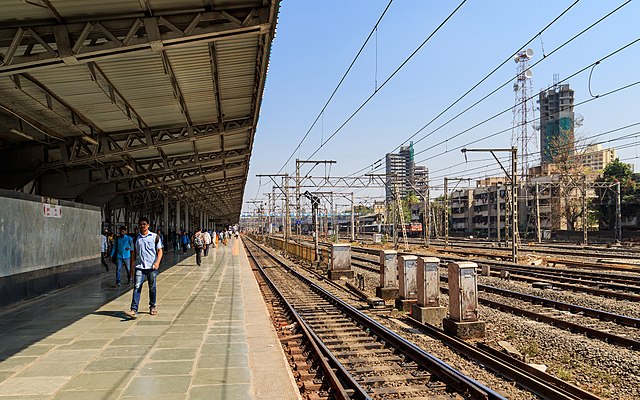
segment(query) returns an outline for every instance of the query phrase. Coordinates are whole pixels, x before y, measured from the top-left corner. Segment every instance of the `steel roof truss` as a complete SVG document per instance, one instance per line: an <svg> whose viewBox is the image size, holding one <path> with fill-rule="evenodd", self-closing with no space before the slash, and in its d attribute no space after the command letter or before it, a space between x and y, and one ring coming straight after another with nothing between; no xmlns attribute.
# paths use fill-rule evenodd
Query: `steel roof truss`
<svg viewBox="0 0 640 400"><path fill-rule="evenodd" d="M108 135L106 140L95 145L76 139L68 140L60 145L60 150L63 155L61 161L45 165L46 168L55 168L64 165L78 165L112 156L120 156L141 150L194 140L198 138L220 134L224 132L235 133L245 131L251 128L251 119L247 118L243 120L230 121L225 123L205 124L191 127L187 126L176 128L145 131L143 135L137 131Z"/></svg>
<svg viewBox="0 0 640 400"><path fill-rule="evenodd" d="M127 18L54 25L0 29L0 48L6 48L5 54L1 54L0 76L24 72L37 67L49 67L64 64L72 65L89 62L142 50L160 51L164 48L178 46L184 43L211 42L217 38L259 32L270 29L269 22L269 5L254 9L233 10L233 14L223 11L178 14L143 18ZM34 52L34 44L41 45L42 51ZM21 48L25 49L20 53Z"/></svg>

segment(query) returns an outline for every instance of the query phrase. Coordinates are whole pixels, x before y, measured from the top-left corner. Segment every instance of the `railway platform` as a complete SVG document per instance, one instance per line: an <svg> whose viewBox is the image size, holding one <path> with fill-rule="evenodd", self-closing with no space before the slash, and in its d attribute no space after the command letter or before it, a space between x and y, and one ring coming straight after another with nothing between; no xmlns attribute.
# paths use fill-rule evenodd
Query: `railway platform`
<svg viewBox="0 0 640 400"><path fill-rule="evenodd" d="M170 252L164 256L157 282L158 294L158 315L152 317L144 306L136 320L129 320L124 314L131 302L132 285L114 288L115 271L103 272L100 277L0 311L0 400L17 399L227 399L296 399L300 396L240 240L235 238L229 244L210 251L200 267L196 266L194 253L183 256ZM146 306L149 290L145 284L141 298L142 305Z"/></svg>

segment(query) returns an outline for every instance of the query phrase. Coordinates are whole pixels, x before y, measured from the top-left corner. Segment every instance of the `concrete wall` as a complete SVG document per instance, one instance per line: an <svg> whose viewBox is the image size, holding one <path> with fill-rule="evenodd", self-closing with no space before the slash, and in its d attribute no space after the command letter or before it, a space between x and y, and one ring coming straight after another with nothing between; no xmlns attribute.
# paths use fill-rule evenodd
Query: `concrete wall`
<svg viewBox="0 0 640 400"><path fill-rule="evenodd" d="M61 218L46 217L44 213L45 199L41 197L12 191L0 190L0 305L36 295L71 284L99 273L101 212L99 208L65 201L57 201L61 211Z"/></svg>

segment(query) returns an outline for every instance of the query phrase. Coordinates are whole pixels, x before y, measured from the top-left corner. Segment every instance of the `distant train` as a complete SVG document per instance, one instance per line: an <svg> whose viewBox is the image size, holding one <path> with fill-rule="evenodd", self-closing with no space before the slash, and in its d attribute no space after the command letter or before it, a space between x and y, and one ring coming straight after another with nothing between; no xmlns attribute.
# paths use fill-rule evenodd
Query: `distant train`
<svg viewBox="0 0 640 400"><path fill-rule="evenodd" d="M362 233L377 233L393 235L393 224L388 225L386 224L372 224L370 225L365 225L360 227L359 232ZM404 223L406 232L408 237L422 237L422 224L418 222ZM398 233L400 236L403 232L399 229Z"/></svg>

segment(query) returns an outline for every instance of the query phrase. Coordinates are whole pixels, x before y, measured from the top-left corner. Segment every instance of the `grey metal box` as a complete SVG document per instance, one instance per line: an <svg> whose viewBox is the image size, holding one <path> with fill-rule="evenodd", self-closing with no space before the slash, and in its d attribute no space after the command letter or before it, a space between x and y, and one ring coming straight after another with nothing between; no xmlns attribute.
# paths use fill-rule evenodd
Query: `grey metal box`
<svg viewBox="0 0 640 400"><path fill-rule="evenodd" d="M398 270L397 251L393 250L381 250L380 253L380 287L398 287Z"/></svg>
<svg viewBox="0 0 640 400"><path fill-rule="evenodd" d="M409 255L398 256L398 267L399 289L399 296L403 299L417 299L417 283L416 279L417 257Z"/></svg>
<svg viewBox="0 0 640 400"><path fill-rule="evenodd" d="M331 244L331 260L330 271L351 271L351 244L340 244Z"/></svg>
<svg viewBox="0 0 640 400"><path fill-rule="evenodd" d="M460 322L472 322L478 320L478 306L477 283L477 264L474 262L453 262L448 264L449 296L449 315L452 320Z"/></svg>
<svg viewBox="0 0 640 400"><path fill-rule="evenodd" d="M425 307L439 307L440 283L439 270L438 270L440 259L435 257L419 257L417 261L417 305Z"/></svg>

